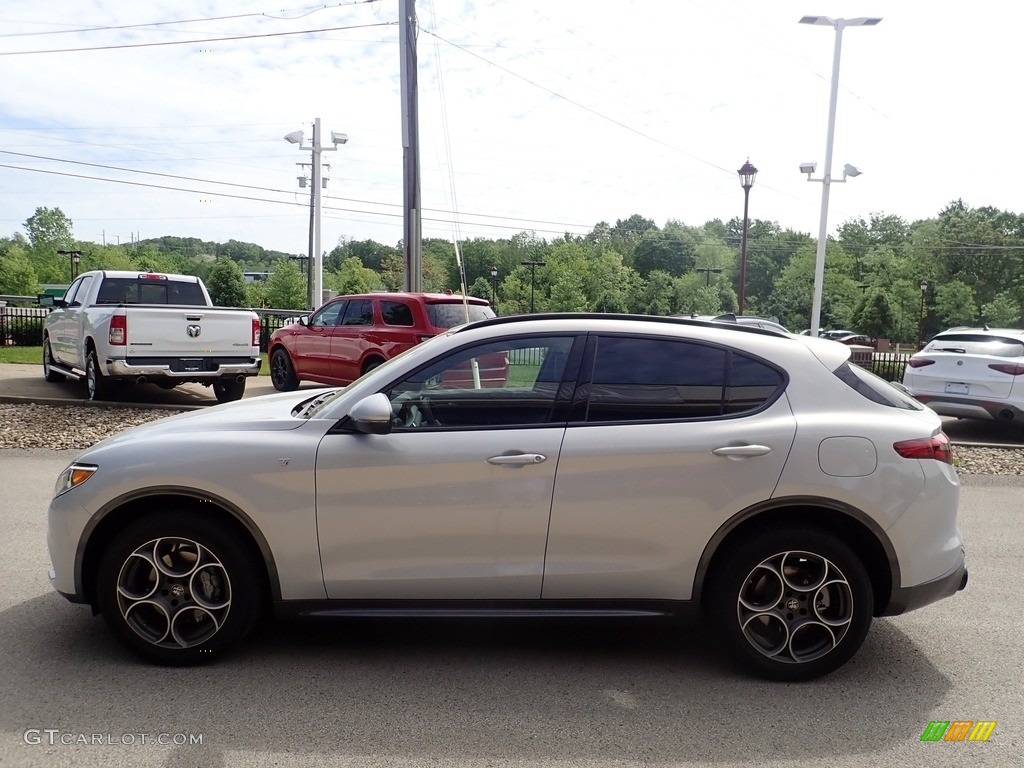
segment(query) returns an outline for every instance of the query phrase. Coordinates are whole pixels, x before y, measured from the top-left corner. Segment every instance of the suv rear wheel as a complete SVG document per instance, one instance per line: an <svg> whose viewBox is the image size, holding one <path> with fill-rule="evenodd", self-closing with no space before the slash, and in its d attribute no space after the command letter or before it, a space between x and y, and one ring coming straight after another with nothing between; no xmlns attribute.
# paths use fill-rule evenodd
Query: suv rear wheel
<svg viewBox="0 0 1024 768"><path fill-rule="evenodd" d="M828 673L845 663L861 647L873 615L873 593L866 569L851 549L839 539L825 532L793 526L743 540L716 569L710 588L708 608L720 634L731 651L748 669L764 677L786 681L808 680Z"/></svg>

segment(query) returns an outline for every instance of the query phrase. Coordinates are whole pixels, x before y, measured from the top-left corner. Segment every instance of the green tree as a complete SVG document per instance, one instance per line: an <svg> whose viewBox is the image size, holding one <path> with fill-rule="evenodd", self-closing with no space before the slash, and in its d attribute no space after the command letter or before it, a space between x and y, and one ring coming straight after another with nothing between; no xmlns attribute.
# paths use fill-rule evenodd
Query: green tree
<svg viewBox="0 0 1024 768"><path fill-rule="evenodd" d="M934 311L940 322L948 326L967 325L973 324L977 317L977 305L970 287L960 280L955 280L935 286L935 294Z"/></svg>
<svg viewBox="0 0 1024 768"><path fill-rule="evenodd" d="M235 261L228 257L218 259L211 270L208 280L205 281L213 303L218 306L237 307L248 306L248 296L244 277L241 269Z"/></svg>
<svg viewBox="0 0 1024 768"><path fill-rule="evenodd" d="M305 309L307 301L307 281L293 261L286 259L281 259L273 264L273 274L265 281L267 300L271 307L279 309Z"/></svg>
<svg viewBox="0 0 1024 768"><path fill-rule="evenodd" d="M982 320L992 326L1015 328L1021 327L1021 306L1007 290L996 295L991 302L984 304L981 309Z"/></svg>
<svg viewBox="0 0 1024 768"><path fill-rule="evenodd" d="M45 249L55 251L59 249L69 249L74 243L72 232L73 222L58 208L37 207L33 215L25 221L24 226L33 250Z"/></svg>
<svg viewBox="0 0 1024 768"><path fill-rule="evenodd" d="M383 288L383 282L376 272L364 266L358 257L351 256L343 260L336 272L330 272L325 275L325 281L330 289L334 290L343 295L365 293Z"/></svg>
<svg viewBox="0 0 1024 768"><path fill-rule="evenodd" d="M877 288L870 293L866 293L856 309L854 316L854 325L859 332L878 338L891 338L893 329L895 325L892 310L886 293Z"/></svg>
<svg viewBox="0 0 1024 768"><path fill-rule="evenodd" d="M0 294L26 296L35 296L39 289L39 282L32 263L26 250L21 244L0 243Z"/></svg>

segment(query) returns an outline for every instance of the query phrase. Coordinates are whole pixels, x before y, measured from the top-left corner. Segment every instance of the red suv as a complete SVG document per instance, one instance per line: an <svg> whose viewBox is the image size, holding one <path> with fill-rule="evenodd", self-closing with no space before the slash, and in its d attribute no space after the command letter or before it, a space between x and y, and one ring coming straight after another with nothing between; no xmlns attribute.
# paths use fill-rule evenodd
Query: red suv
<svg viewBox="0 0 1024 768"><path fill-rule="evenodd" d="M273 386L280 391L294 390L303 379L333 385L347 385L368 371L417 344L465 322L487 319L495 316L487 301L472 296L464 300L459 294L387 293L382 292L336 297L325 304L310 316L278 330L271 336L268 351L269 365ZM508 364L500 365L495 361L480 361L477 371L483 380L482 386L504 384Z"/></svg>

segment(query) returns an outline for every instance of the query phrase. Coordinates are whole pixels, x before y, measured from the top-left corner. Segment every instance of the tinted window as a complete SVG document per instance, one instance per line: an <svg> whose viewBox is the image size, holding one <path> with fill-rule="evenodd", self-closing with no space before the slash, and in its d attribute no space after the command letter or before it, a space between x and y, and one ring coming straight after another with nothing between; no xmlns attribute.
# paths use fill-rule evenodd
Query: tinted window
<svg viewBox="0 0 1024 768"><path fill-rule="evenodd" d="M1020 357L1024 352L1024 344L1021 340L982 334L959 333L961 334L945 334L930 341L923 351L932 352L956 352L962 354L986 355L1002 357Z"/></svg>
<svg viewBox="0 0 1024 768"><path fill-rule="evenodd" d="M310 320L309 325L315 327L333 326L338 324L338 320L346 306L347 302L343 301L338 301L327 305L321 308Z"/></svg>
<svg viewBox="0 0 1024 768"><path fill-rule="evenodd" d="M359 325L373 325L373 305L371 300L350 300L340 325L348 326Z"/></svg>
<svg viewBox="0 0 1024 768"><path fill-rule="evenodd" d="M104 279L97 298L97 304L169 304L195 306L206 306L206 299L198 283L192 282L171 281L166 279L126 278L109 277Z"/></svg>
<svg viewBox="0 0 1024 768"><path fill-rule="evenodd" d="M429 321L432 326L442 328L449 328L469 322L477 321L495 317L494 313L489 306L472 304L468 304L468 320L466 308L461 301L429 303L426 306Z"/></svg>
<svg viewBox="0 0 1024 768"><path fill-rule="evenodd" d="M591 422L702 418L738 413L758 408L777 393L785 380L781 373L765 363L729 350L685 341L604 337L598 340L592 381L589 391L587 420Z"/></svg>
<svg viewBox="0 0 1024 768"><path fill-rule="evenodd" d="M911 397L905 394L875 374L859 366L845 362L834 371L835 375L859 394L871 401L882 405L909 410L922 410L923 406Z"/></svg>
<svg viewBox="0 0 1024 768"><path fill-rule="evenodd" d="M452 354L417 372L395 386L387 393L391 401L397 431L419 429L476 428L540 425L549 423L561 382L564 378L573 337L547 337L498 341L476 345Z"/></svg>
<svg viewBox="0 0 1024 768"><path fill-rule="evenodd" d="M414 326L413 314L411 308L407 304L400 302L381 300L380 305L383 322L388 325L399 326Z"/></svg>
<svg viewBox="0 0 1024 768"><path fill-rule="evenodd" d="M781 372L763 362L736 352L731 352L725 401L725 413L738 413L758 408L774 396L785 382Z"/></svg>

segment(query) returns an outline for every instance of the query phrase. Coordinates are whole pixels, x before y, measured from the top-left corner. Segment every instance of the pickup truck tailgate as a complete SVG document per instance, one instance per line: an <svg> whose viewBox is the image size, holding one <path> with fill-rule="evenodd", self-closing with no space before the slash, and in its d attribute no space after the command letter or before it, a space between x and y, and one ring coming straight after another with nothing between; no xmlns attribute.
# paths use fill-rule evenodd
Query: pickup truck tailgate
<svg viewBox="0 0 1024 768"><path fill-rule="evenodd" d="M127 357L146 357L154 355L178 357L248 357L258 353L252 345L253 322L258 316L247 310L224 308L146 305L134 305L127 308Z"/></svg>

